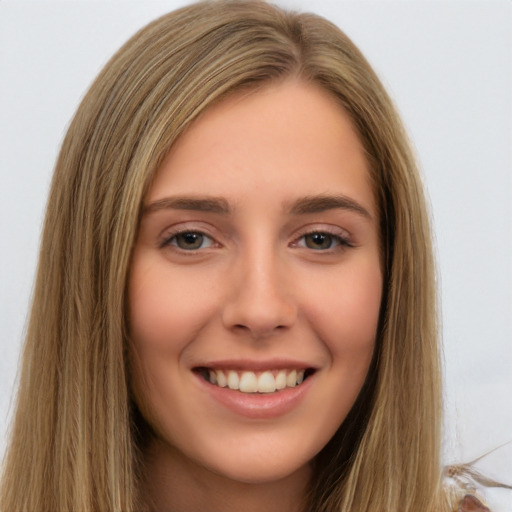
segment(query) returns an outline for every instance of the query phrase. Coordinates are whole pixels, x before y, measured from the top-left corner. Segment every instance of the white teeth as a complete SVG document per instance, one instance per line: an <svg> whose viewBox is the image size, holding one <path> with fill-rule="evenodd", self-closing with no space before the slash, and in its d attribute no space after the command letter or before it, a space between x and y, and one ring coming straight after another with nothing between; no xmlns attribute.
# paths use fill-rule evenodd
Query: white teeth
<svg viewBox="0 0 512 512"><path fill-rule="evenodd" d="M239 378L237 372L233 371L229 371L228 373L227 382L229 388L233 390L238 390L239 388Z"/></svg>
<svg viewBox="0 0 512 512"><path fill-rule="evenodd" d="M258 391L261 393L266 393L275 392L276 388L275 378L270 371L265 371L259 376L258 381Z"/></svg>
<svg viewBox="0 0 512 512"><path fill-rule="evenodd" d="M279 371L275 379L275 386L277 390L285 389L286 385L287 379L285 370L280 370L282 371Z"/></svg>
<svg viewBox="0 0 512 512"><path fill-rule="evenodd" d="M254 393L258 391L258 380L256 376L253 372L243 372L240 379L239 384L239 390L246 393Z"/></svg>
<svg viewBox="0 0 512 512"><path fill-rule="evenodd" d="M296 370L293 370L288 374L287 379L287 386L290 387L295 387L297 383L297 374Z"/></svg>
<svg viewBox="0 0 512 512"><path fill-rule="evenodd" d="M227 380L225 375L224 372L219 370L220 371L215 372L216 376L217 385L221 387L226 387L227 385ZM215 382L211 381L213 385Z"/></svg>
<svg viewBox="0 0 512 512"><path fill-rule="evenodd" d="M287 388L292 388L301 384L304 380L305 370L285 370L273 371L267 370L257 375L254 371L239 371L231 370L227 371L221 370L208 370L207 376L210 383L222 387L228 387L233 390L238 390L244 393L272 393Z"/></svg>

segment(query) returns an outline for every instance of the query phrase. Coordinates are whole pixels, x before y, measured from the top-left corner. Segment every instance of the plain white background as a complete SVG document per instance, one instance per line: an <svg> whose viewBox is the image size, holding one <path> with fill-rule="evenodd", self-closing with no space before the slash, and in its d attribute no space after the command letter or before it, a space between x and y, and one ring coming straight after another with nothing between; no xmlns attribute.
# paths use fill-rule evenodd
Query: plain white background
<svg viewBox="0 0 512 512"><path fill-rule="evenodd" d="M469 461L512 439L512 33L512 3L508 1L397 1L281 0L278 4L323 15L341 27L365 53L398 105L418 155L431 201L439 266L439 288L442 300L445 376L445 463ZM0 250L0 454L5 446L5 437L12 410L18 363L36 263L43 212L54 162L69 120L89 84L114 51L139 28L152 19L187 2L170 1L40 1L5 0L0 3ZM477 467L490 476L512 485L512 445L508 444L477 463ZM512 491L485 492L494 512L512 512Z"/></svg>

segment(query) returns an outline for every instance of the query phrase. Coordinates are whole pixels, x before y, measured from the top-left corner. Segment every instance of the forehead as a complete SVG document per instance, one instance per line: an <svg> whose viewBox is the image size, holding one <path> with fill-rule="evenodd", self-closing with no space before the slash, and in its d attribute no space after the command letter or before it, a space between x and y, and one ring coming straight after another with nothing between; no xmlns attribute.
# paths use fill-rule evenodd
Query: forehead
<svg viewBox="0 0 512 512"><path fill-rule="evenodd" d="M358 135L349 116L331 95L316 85L294 80L288 80L253 91L234 94L206 110L177 141L158 170L149 193L148 201L154 201L171 194L207 193L240 201L259 192L283 201L294 201L297 194L310 195L341 193L348 196L356 196L371 213L376 213L366 157Z"/></svg>

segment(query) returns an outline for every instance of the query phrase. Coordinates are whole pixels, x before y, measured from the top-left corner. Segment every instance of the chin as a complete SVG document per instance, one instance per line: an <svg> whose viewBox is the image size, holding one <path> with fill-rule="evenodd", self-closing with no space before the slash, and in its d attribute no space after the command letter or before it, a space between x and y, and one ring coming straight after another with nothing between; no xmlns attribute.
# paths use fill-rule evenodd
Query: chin
<svg viewBox="0 0 512 512"><path fill-rule="evenodd" d="M270 448L266 450L259 447L255 450L240 450L224 454L223 458L213 457L206 457L195 462L213 473L230 480L245 484L268 484L301 475L308 481L311 474L311 462L307 453L300 457L300 450L280 449ZM212 464L212 459L219 462Z"/></svg>
<svg viewBox="0 0 512 512"><path fill-rule="evenodd" d="M299 466L281 463L275 464L263 464L252 461L242 464L239 463L231 465L224 464L220 467L211 468L211 471L222 477L242 484L253 485L272 484L303 474L305 480L309 480L311 473L311 465L308 463Z"/></svg>

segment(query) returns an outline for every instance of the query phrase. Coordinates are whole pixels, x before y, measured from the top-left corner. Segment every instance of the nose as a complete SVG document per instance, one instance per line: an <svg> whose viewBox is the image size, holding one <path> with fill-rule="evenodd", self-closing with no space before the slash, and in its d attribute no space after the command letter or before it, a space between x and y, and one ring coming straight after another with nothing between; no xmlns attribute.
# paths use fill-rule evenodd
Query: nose
<svg viewBox="0 0 512 512"><path fill-rule="evenodd" d="M263 339L284 331L290 328L296 321L298 309L296 300L289 285L290 281L285 263L272 254L260 254L251 257L241 258L236 267L232 269L232 280L233 286L230 290L229 298L226 302L222 314L223 325L229 330L248 335L255 339Z"/></svg>

